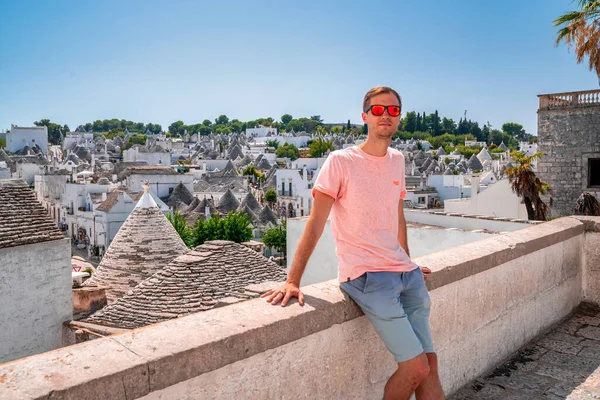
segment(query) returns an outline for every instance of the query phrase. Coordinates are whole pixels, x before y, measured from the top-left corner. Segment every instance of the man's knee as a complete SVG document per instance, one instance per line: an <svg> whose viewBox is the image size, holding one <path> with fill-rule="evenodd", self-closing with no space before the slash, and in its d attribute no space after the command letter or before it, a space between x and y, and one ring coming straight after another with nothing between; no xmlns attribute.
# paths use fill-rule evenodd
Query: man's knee
<svg viewBox="0 0 600 400"><path fill-rule="evenodd" d="M412 378L411 380L419 383L423 380L429 375L430 371L430 366L428 358L424 352L412 359L402 362L398 363L398 369L402 371L403 374Z"/></svg>

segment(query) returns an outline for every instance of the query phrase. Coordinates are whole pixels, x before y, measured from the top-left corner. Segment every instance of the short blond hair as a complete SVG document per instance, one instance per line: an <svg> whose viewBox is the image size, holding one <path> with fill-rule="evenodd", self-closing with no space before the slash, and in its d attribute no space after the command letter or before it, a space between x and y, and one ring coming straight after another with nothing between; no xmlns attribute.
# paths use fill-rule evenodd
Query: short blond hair
<svg viewBox="0 0 600 400"><path fill-rule="evenodd" d="M369 90L366 94L364 98L363 105L363 111L367 112L366 111L370 106L370 99L377 95L386 93L390 93L397 97L399 102L400 110L402 109L402 101L400 95L393 89L389 87L385 86L379 86L381 87L376 87Z"/></svg>

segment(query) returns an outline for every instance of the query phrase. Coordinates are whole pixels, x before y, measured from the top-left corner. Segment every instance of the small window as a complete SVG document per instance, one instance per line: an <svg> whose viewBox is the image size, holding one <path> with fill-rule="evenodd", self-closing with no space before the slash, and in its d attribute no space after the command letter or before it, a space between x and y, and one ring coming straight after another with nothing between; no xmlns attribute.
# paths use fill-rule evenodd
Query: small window
<svg viewBox="0 0 600 400"><path fill-rule="evenodd" d="M32 142L35 143L35 139L32 139Z"/></svg>
<svg viewBox="0 0 600 400"><path fill-rule="evenodd" d="M600 159L588 159L588 187L600 187Z"/></svg>

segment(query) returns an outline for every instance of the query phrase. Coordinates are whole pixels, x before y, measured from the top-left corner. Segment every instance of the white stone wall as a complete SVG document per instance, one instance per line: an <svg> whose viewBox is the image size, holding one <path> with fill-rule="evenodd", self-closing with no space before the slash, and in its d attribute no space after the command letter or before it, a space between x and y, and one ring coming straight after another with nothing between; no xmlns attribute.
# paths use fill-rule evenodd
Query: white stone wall
<svg viewBox="0 0 600 400"><path fill-rule="evenodd" d="M467 214L486 215L498 217L505 217L517 219L528 219L526 208L521 199L512 190L508 179L503 179L489 186L478 194L472 189L471 199L461 199L457 201L448 199L444 203L444 212Z"/></svg>
<svg viewBox="0 0 600 400"><path fill-rule="evenodd" d="M149 165L171 165L171 154L167 152L140 152L136 146L131 148L123 151L123 162L145 162Z"/></svg>
<svg viewBox="0 0 600 400"><path fill-rule="evenodd" d="M32 147L37 144L45 154L47 154L48 140L48 134L47 127L19 127L11 125L11 131L6 134L6 150L14 153L19 151L26 146Z"/></svg>
<svg viewBox="0 0 600 400"><path fill-rule="evenodd" d="M143 190L142 185L146 179L150 185L150 191L160 197L161 199L170 195L169 189L174 188L181 182L193 194L193 180L194 178L192 174L162 175L153 175L131 174L126 180L126 185L131 191L136 192Z"/></svg>
<svg viewBox="0 0 600 400"><path fill-rule="evenodd" d="M409 249L413 258L483 239L490 238L492 234L454 230L413 228L408 228L408 237ZM302 280L302 285L307 285L332 279L337 278L339 261L336 255L335 246L330 221L328 219L323 233L306 267ZM294 218L287 220L287 269L291 268L294 256L302 234L309 218Z"/></svg>
<svg viewBox="0 0 600 400"><path fill-rule="evenodd" d="M33 183L35 179L35 175L43 174L43 167L37 164L31 163L16 163L16 171L12 175L13 178L20 178L26 181L29 185Z"/></svg>
<svg viewBox="0 0 600 400"><path fill-rule="evenodd" d="M62 346L62 323L72 319L71 266L71 251L69 238L57 241L52 241L0 249L0 364L16 359L58 348Z"/></svg>
<svg viewBox="0 0 600 400"><path fill-rule="evenodd" d="M432 307L431 322L433 339L439 362L439 372L444 392L448 395L487 371L515 352L530 340L568 315L581 302L581 256L582 235L575 237L431 291ZM143 400L174 398L184 400L199 399L220 399L287 398L292 392L295 399L381 399L385 383L397 367L392 357L387 351L367 318L362 316L273 349L252 356L144 396ZM281 371L274 375L264 371ZM448 257L448 251L437 255Z"/></svg>

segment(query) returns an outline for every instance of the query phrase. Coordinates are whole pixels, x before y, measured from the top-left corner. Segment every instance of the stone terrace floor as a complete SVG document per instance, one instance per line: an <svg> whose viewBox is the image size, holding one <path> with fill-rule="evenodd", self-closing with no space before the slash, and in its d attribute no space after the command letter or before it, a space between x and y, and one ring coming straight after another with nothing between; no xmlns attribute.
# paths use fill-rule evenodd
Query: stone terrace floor
<svg viewBox="0 0 600 400"><path fill-rule="evenodd" d="M572 316L543 336L531 342L515 354L512 358L485 377L481 377L470 383L451 396L448 400L500 399L505 400L538 400L545 399L555 400L562 399L577 400L600 399L600 309L582 303Z"/></svg>

